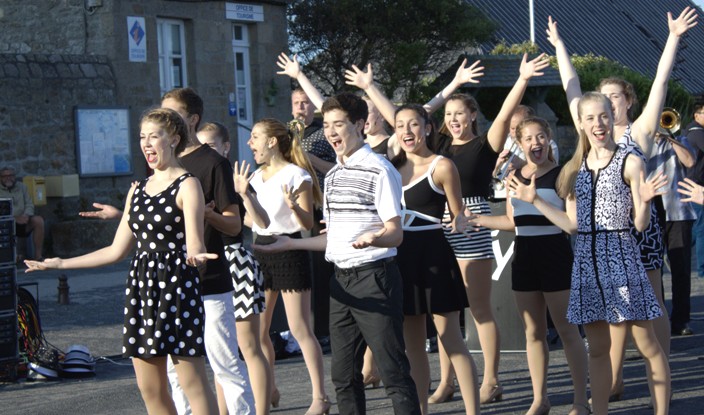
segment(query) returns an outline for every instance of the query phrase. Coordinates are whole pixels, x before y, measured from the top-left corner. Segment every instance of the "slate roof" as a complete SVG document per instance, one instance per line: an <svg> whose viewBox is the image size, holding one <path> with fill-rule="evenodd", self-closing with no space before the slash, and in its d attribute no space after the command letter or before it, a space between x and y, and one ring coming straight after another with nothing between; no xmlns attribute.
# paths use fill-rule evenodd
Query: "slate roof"
<svg viewBox="0 0 704 415"><path fill-rule="evenodd" d="M546 38L545 31L549 14L558 22L560 33L566 44L569 52L581 55L591 53L615 60L649 77L654 77L662 50L669 33L666 12L671 11L675 19L686 6L696 7L690 0L534 0L535 30L535 40L541 50L554 55L554 49ZM488 53L502 38L509 44L521 43L530 39L529 0L464 0L477 8L499 24L494 43L480 46L483 52ZM699 10L699 24L690 30L680 41L680 48L671 78L680 82L693 95L704 95L704 14Z"/></svg>

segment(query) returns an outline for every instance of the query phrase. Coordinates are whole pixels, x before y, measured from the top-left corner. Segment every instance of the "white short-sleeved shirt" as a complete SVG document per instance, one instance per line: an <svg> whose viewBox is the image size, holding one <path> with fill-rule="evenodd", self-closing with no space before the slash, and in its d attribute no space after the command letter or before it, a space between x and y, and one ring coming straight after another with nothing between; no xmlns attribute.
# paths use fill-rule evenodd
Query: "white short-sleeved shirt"
<svg viewBox="0 0 704 415"><path fill-rule="evenodd" d="M262 170L260 169L255 172L250 182L252 186L257 194L257 198L262 207L266 210L270 220L270 225L266 228L262 228L253 223L252 230L259 235L272 235L289 234L305 230L298 221L294 213L287 205L284 198L283 185L287 185L291 189L298 189L303 182L313 182L310 174L305 170L293 164L288 164L264 182L262 175Z"/></svg>
<svg viewBox="0 0 704 415"><path fill-rule="evenodd" d="M327 226L327 239L326 260L342 268L354 267L396 255L396 248L369 247L361 249L352 248L352 243L363 234L380 230L386 222L401 215L401 203L402 187L400 174L384 157L373 152L366 144L347 159L344 164L339 163L326 174L323 211Z"/></svg>

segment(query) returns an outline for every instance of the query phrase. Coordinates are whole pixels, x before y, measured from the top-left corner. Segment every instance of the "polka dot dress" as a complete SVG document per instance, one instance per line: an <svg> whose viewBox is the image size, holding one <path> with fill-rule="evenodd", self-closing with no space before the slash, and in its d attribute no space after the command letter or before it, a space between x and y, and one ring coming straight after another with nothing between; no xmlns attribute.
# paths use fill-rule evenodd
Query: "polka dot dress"
<svg viewBox="0 0 704 415"><path fill-rule="evenodd" d="M186 246L184 222L182 212L176 205L176 196L182 182L191 175L186 173L173 182L168 188L156 195L150 196L144 190L148 179L143 180L136 188L132 197L128 220L129 225L137 242L137 248L127 280L123 337L123 356L145 358L156 356L176 355L189 357L205 355L203 336L204 312L197 269L186 265Z"/></svg>

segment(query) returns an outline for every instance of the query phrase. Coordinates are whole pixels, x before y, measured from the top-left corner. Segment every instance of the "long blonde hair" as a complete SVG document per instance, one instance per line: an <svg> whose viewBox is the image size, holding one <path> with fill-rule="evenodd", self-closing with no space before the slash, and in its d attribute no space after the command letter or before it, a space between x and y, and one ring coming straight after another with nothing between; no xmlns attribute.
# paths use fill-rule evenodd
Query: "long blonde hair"
<svg viewBox="0 0 704 415"><path fill-rule="evenodd" d="M557 184L558 193L563 199L570 198L574 199L575 195L575 185L578 172L584 159L591 149L591 145L585 131L577 126L576 126L579 136L577 146L572 158L566 163L558 177ZM579 101L578 106L578 118L581 122L582 116L582 109L585 103L594 101L602 103L608 110L610 118L609 128L613 140L613 114L610 100L604 95L598 92L586 92Z"/></svg>
<svg viewBox="0 0 704 415"><path fill-rule="evenodd" d="M316 207L322 206L322 195L316 173L306 153L303 149L300 142L304 134L305 127L304 123L299 120L292 120L286 125L278 120L271 118L264 118L256 123L255 126L260 126L267 137L275 137L277 140L278 148L285 160L302 168L308 172L312 179L313 189L313 200Z"/></svg>

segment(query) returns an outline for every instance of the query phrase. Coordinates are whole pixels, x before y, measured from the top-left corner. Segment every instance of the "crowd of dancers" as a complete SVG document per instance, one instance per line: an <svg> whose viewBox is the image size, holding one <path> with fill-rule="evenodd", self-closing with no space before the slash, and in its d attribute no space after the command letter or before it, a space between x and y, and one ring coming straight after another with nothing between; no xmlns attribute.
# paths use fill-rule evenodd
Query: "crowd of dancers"
<svg viewBox="0 0 704 415"><path fill-rule="evenodd" d="M344 72L348 84L363 90L364 96L344 92L325 99L304 74L295 56L279 55L280 74L294 78L302 87L292 94L294 121L287 124L267 117L254 124L248 143L258 167L254 170L244 161L230 166L228 129L215 122L202 124L203 101L192 88L174 90L163 95L160 108L148 110L140 120L140 147L152 174L131 186L123 211L103 204L83 216L121 219L112 245L77 258L27 261L28 271L94 267L116 262L134 251L126 289L123 355L132 359L139 388L149 414L268 414L282 399L274 380L275 355L269 334L275 301L281 296L291 332L299 343L309 375L312 399L306 415L328 414L332 404L325 389L322 352L313 332L311 309L312 279L329 277L311 269L310 251L325 251L325 259L334 266L329 288L331 371L339 414L365 414L365 385L382 382L396 414L427 414L429 405L450 399L458 383L467 414L480 413L480 406L502 399L504 391L499 377L500 333L491 305L492 229L516 232L511 286L524 327L533 401L526 414L549 414L547 310L563 343L575 394L569 415L607 414L609 400L620 399L623 388L622 366L626 339L629 334L645 361L654 414L667 414L671 395L668 359L670 326L662 295L663 231L654 201L673 183L652 160L658 146L657 130L680 37L697 23L694 10L687 8L676 18L667 13L669 33L650 94L640 116L632 121L628 113L636 101L632 86L622 79L604 78L595 92L583 92L555 20L548 21L547 36L555 51L572 118L579 135L575 153L564 166L558 165L556 140L548 123L520 104L531 79L548 67L547 55L522 59L517 79L488 131L477 130L478 103L471 95L454 92L464 84L480 82L484 67L463 61L451 82L425 105L407 104L397 107L375 86L371 63L365 70L354 66ZM492 214L489 204L492 179L515 141L510 173L506 179L506 214ZM484 360L481 382L460 330L460 312L469 306L476 326ZM429 395L430 371L425 345L428 316L437 330L441 372L439 387ZM679 183L677 203L704 203L704 189L689 178ZM254 231L253 253L243 247L242 225ZM216 376L213 394L205 371L205 354ZM444 105L443 123L438 131L430 115ZM322 126L312 124L315 107L322 112ZM578 326L583 326L590 348L586 350ZM322 217L326 230L315 231Z"/></svg>

